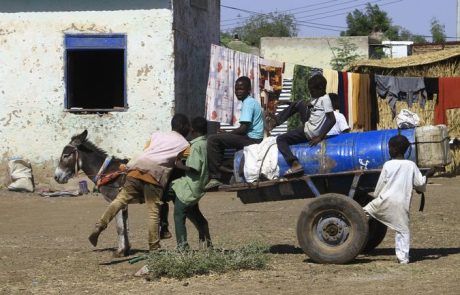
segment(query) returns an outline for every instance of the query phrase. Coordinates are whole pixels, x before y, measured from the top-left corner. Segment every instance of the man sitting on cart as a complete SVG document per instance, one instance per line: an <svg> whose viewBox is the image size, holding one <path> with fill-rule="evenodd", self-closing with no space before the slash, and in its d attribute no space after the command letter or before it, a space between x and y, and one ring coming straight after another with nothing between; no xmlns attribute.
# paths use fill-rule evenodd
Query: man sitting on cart
<svg viewBox="0 0 460 295"><path fill-rule="evenodd" d="M292 104L275 117L275 121L269 129L271 129L277 125L281 124L294 114L298 112L304 126L290 131L277 137L277 144L280 152L290 167L284 176L289 177L303 175L304 169L292 152L289 146L296 144L308 142L310 146L314 146L323 140L336 122L334 114L334 110L329 96L326 92L326 87L327 81L322 75L318 74L311 77L308 81L308 87L312 99L309 102L302 100Z"/></svg>
<svg viewBox="0 0 460 295"><path fill-rule="evenodd" d="M258 101L250 95L251 87L251 82L248 77L242 76L235 81L235 95L242 103L240 118L239 120L240 126L228 133L220 133L209 136L207 142L209 176L210 180L204 189L210 190L215 188L222 184L221 180L221 173L226 169L222 165L222 161L224 150L233 148L240 150L249 145L262 142L263 137L264 127L262 107Z"/></svg>

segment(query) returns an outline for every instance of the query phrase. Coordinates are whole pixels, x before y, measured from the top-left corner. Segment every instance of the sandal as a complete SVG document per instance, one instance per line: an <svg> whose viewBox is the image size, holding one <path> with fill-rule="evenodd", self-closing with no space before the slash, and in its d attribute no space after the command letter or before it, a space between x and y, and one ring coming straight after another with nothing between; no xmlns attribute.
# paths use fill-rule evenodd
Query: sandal
<svg viewBox="0 0 460 295"><path fill-rule="evenodd" d="M284 177L291 178L289 177L294 177L303 175L304 173L304 169L302 168L298 168L293 170L291 167L290 169L288 169L284 175Z"/></svg>

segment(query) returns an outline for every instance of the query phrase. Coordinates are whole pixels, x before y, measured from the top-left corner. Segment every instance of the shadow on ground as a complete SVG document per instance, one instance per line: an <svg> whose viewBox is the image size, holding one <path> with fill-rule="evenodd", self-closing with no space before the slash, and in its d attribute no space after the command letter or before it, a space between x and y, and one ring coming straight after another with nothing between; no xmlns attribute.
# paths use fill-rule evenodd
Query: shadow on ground
<svg viewBox="0 0 460 295"><path fill-rule="evenodd" d="M434 260L451 255L460 253L460 248L411 248L410 251L411 262L426 260ZM395 255L395 248L380 248L374 250L366 255L369 256L391 255Z"/></svg>

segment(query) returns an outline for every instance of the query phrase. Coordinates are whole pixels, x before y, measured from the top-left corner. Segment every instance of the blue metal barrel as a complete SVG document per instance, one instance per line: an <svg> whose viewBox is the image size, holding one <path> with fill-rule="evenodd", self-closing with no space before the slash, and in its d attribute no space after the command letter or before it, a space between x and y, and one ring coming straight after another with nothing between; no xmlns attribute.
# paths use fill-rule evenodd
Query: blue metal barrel
<svg viewBox="0 0 460 295"><path fill-rule="evenodd" d="M388 130L383 130L364 132L349 133L328 137L319 144L311 148L307 143L290 146L292 151L302 165L306 174L332 173L350 171L362 169L377 169L382 168L383 164L390 159L388 148L388 140L399 133L407 137L411 145L404 157L415 162L416 162L415 133L415 129L405 129L403 130L392 129ZM278 159L278 164L280 168L280 175L283 175L290 167L279 152ZM234 166L236 171L235 176L236 176L243 152L240 151L235 154ZM237 180L242 181L239 176Z"/></svg>

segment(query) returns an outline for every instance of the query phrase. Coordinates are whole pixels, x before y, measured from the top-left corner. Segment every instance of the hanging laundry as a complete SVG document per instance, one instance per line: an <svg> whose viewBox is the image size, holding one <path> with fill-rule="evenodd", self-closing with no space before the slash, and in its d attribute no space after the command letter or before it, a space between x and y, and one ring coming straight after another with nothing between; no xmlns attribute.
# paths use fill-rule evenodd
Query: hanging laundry
<svg viewBox="0 0 460 295"><path fill-rule="evenodd" d="M252 86L251 95L256 98L260 98L259 89L259 57L255 55L239 52L220 46L212 45L210 62L209 75L206 96L206 118L211 121L216 121L227 124L234 125L238 123L241 104L234 95L234 85L237 78L243 76L248 76L251 80Z"/></svg>
<svg viewBox="0 0 460 295"><path fill-rule="evenodd" d="M338 88L339 106L339 110L346 118L345 107L345 101L344 88L344 84L342 72L338 72Z"/></svg>
<svg viewBox="0 0 460 295"><path fill-rule="evenodd" d="M377 130L377 126L379 122L379 113L377 95L375 79L375 75L373 73L369 74L370 85L369 90L370 99L371 117L371 130Z"/></svg>
<svg viewBox="0 0 460 295"><path fill-rule="evenodd" d="M260 72L259 79L259 89L261 96L261 105L265 111L271 113L275 113L277 106L280 94L282 90L282 75L284 72L284 63L260 58L259 61L259 68Z"/></svg>
<svg viewBox="0 0 460 295"><path fill-rule="evenodd" d="M360 128L363 126L358 126L358 105L359 101L360 81L360 74L358 73L352 73L351 77L352 79L352 125L358 128Z"/></svg>
<svg viewBox="0 0 460 295"><path fill-rule="evenodd" d="M294 65L293 83L292 81L291 100L296 101L303 99L308 100L310 99L310 94L308 88L308 81L312 75L312 68L306 66L298 65Z"/></svg>
<svg viewBox="0 0 460 295"><path fill-rule="evenodd" d="M357 110L358 113L357 120L358 127L363 129L365 131L371 130L371 111L372 111L371 107L370 86L370 79L368 74L360 74L359 81L358 107Z"/></svg>
<svg viewBox="0 0 460 295"><path fill-rule="evenodd" d="M309 101L311 97L308 87L308 80L315 74L321 74L320 69L315 69L305 66L299 65L295 65L294 68L293 79L292 83L291 96L291 101L298 101L303 99ZM297 115L290 118L288 122L289 128L296 128L302 126L302 123Z"/></svg>
<svg viewBox="0 0 460 295"><path fill-rule="evenodd" d="M323 75L326 79L327 83L326 88L326 93L333 93L337 94L338 92L338 72L334 70L330 69L323 69Z"/></svg>
<svg viewBox="0 0 460 295"><path fill-rule="evenodd" d="M427 94L427 98L428 100L432 100L434 95L439 93L439 83L438 78L429 78L425 77L424 79L425 87Z"/></svg>
<svg viewBox="0 0 460 295"><path fill-rule="evenodd" d="M343 88L344 106L344 111L343 113L348 123L348 112L349 114L348 106L348 102L349 98L348 97L348 76L347 72L343 72L341 73L343 82Z"/></svg>
<svg viewBox="0 0 460 295"><path fill-rule="evenodd" d="M353 127L353 84L352 73L350 72L347 73L348 87L348 123L350 127L350 129L353 129L354 125Z"/></svg>
<svg viewBox="0 0 460 295"><path fill-rule="evenodd" d="M448 123L446 111L448 109L456 108L460 108L460 77L446 77L442 78L439 78L439 90L438 101L435 107L434 124L443 124L447 125Z"/></svg>
<svg viewBox="0 0 460 295"><path fill-rule="evenodd" d="M388 103L392 111L393 119L396 114L396 104L397 100L405 100L408 104L409 107L411 107L413 102L417 100L420 93L421 97L419 101L420 106L424 108L426 100L427 95L425 89L424 79L421 77L397 77L389 76L375 75L376 84L377 92L380 97L388 97Z"/></svg>

